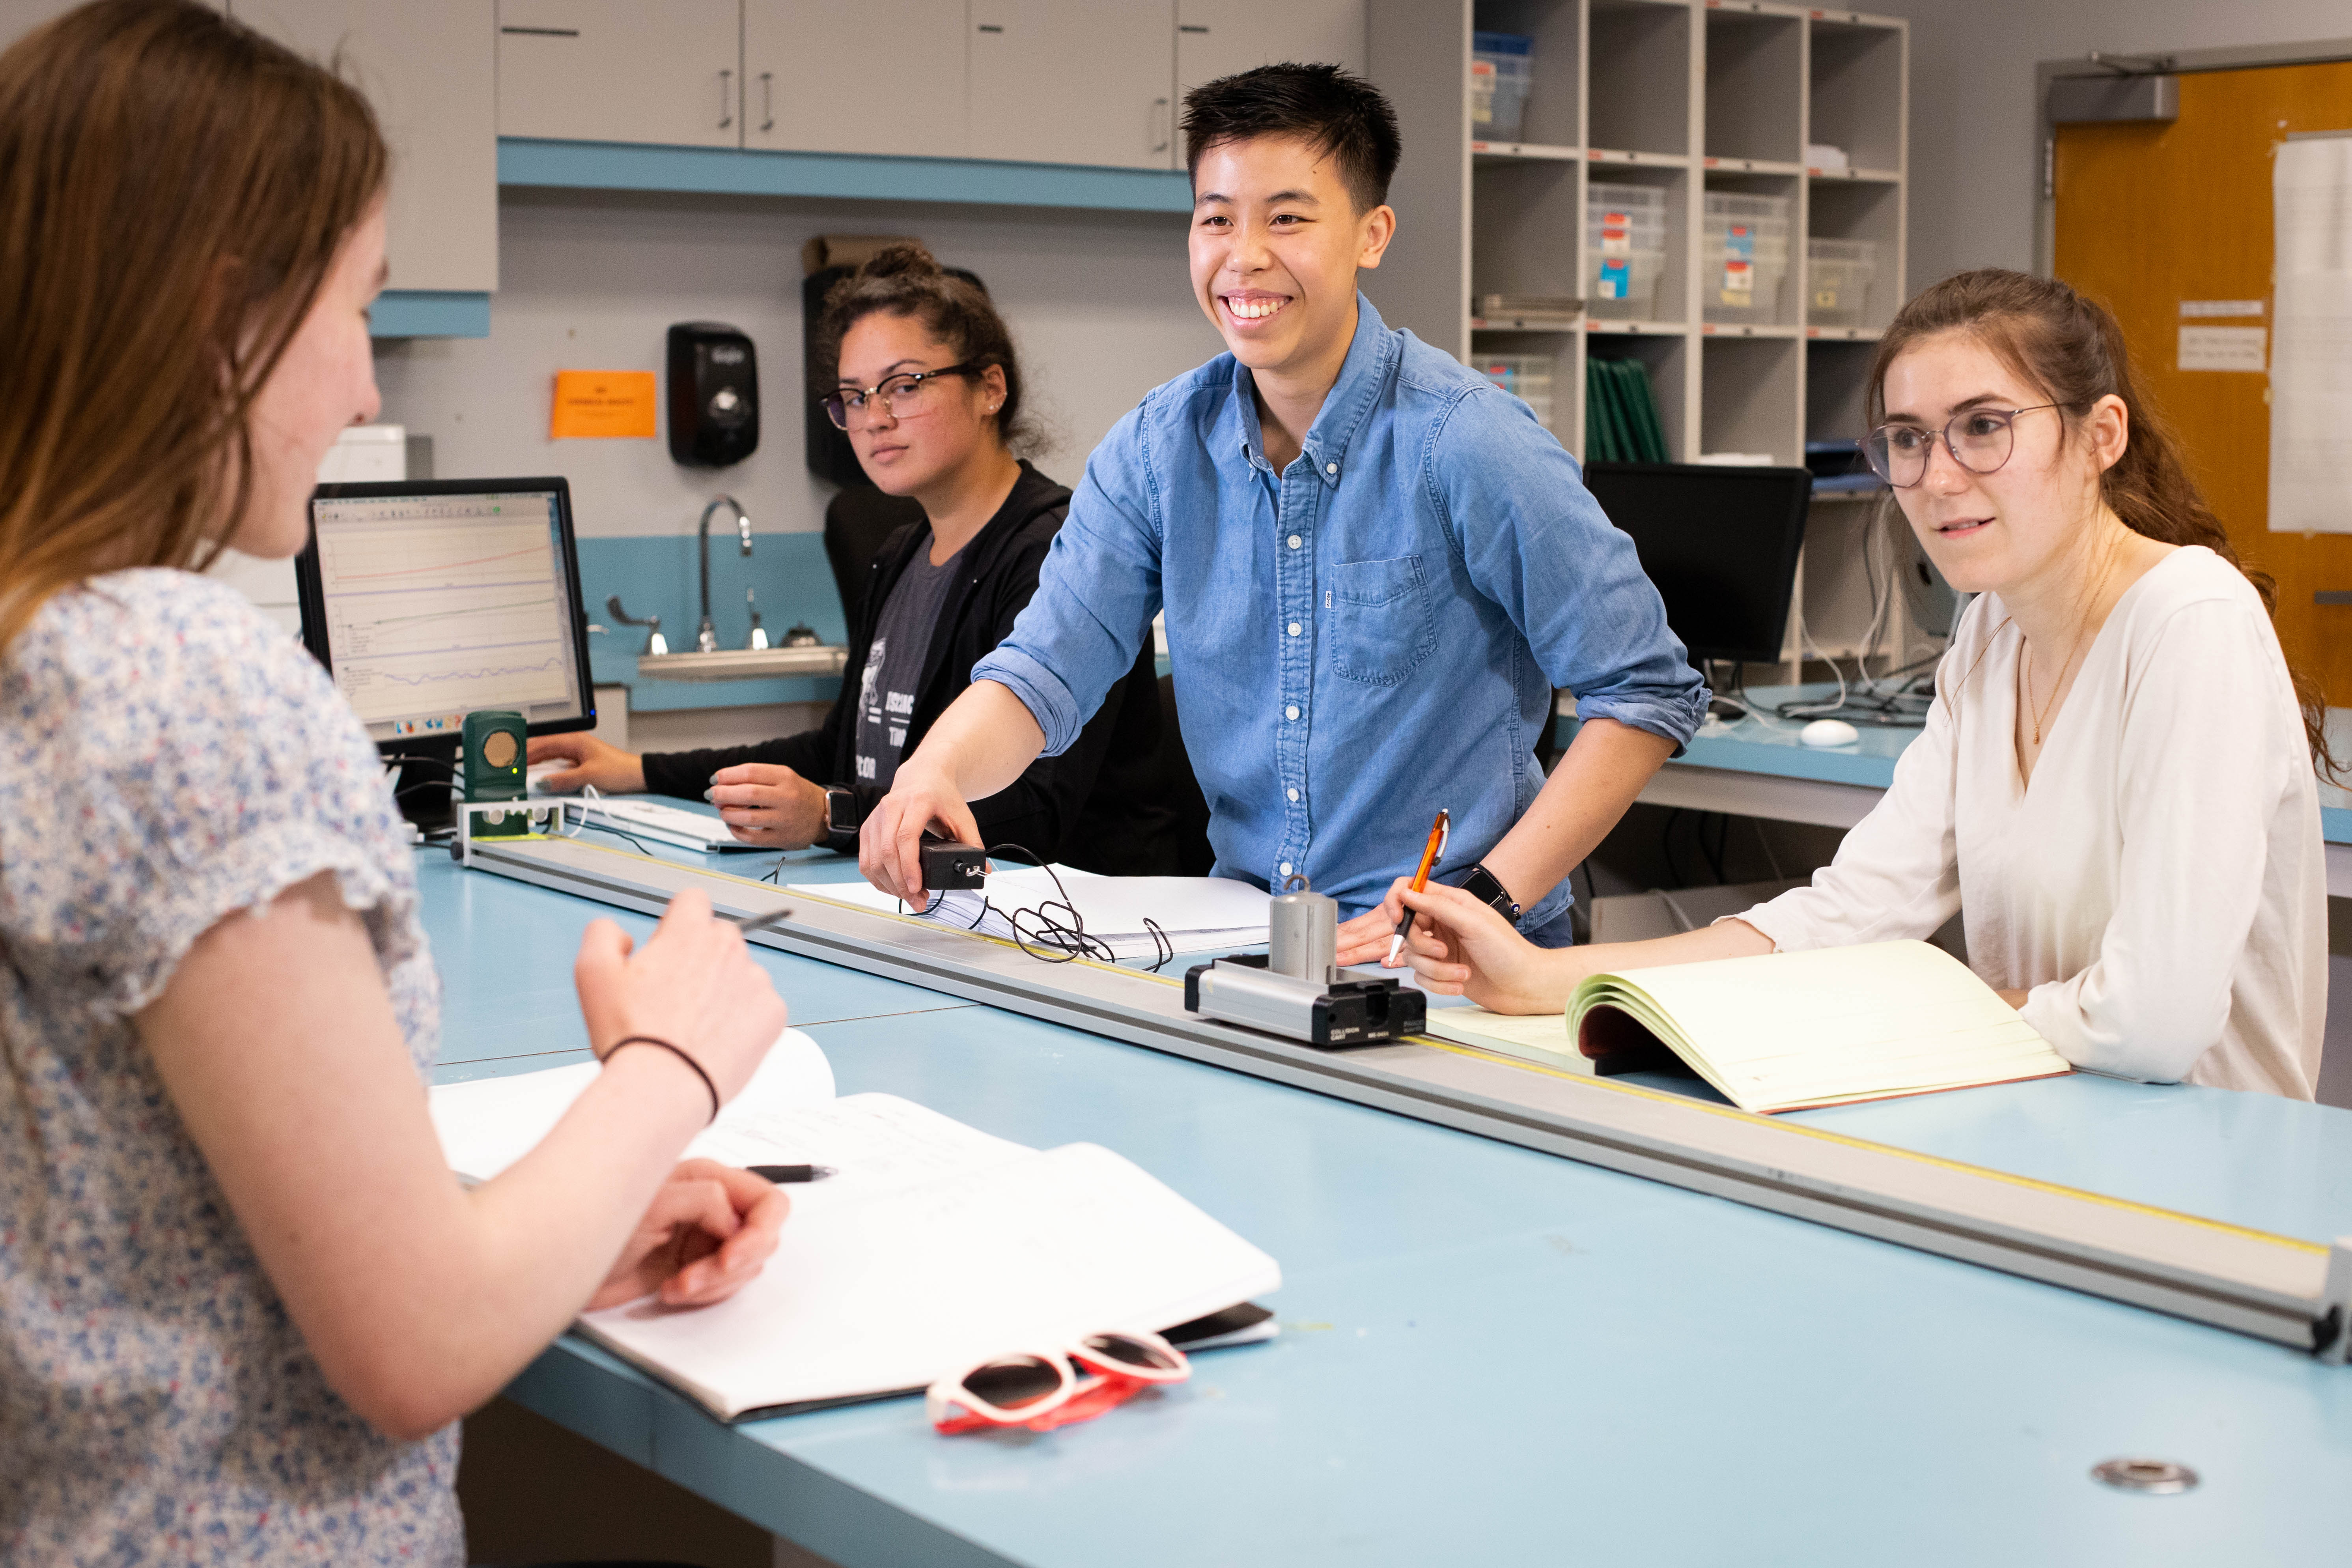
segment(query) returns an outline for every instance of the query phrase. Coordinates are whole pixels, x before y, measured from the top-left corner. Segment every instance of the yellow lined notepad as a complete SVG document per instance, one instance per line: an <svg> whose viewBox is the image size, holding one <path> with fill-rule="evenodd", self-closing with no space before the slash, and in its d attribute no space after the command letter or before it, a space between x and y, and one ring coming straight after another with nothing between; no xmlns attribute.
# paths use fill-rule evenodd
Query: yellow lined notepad
<svg viewBox="0 0 2352 1568"><path fill-rule="evenodd" d="M1471 1009L1434 1010L1428 1027L1448 1038L1569 1071L1605 1071L1666 1047L1744 1110L1767 1113L2064 1074L2072 1068L2022 1018L1961 963L1924 942L1906 941L1597 973L1578 984L1563 1018L1511 1018Z"/></svg>

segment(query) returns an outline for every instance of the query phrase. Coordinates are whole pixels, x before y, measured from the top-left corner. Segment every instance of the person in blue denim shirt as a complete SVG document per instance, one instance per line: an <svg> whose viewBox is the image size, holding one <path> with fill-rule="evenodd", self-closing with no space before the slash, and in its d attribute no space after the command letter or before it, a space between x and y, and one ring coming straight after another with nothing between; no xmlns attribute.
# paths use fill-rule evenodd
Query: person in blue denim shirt
<svg viewBox="0 0 2352 1568"><path fill-rule="evenodd" d="M1707 696L1626 538L1582 487L1577 463L1519 403L1451 357L1386 324L1355 286L1359 270L1378 266L1396 225L1384 196L1399 152L1393 112L1374 88L1332 67L1284 65L1210 82L1187 97L1185 126L1195 201L1189 251L1194 292L1232 351L1149 394L1095 451L1028 608L911 758L862 830L861 868L882 889L920 900L919 838L927 826L971 842L968 799L985 797L1035 757L1070 745L1164 607L1182 732L1212 813L1217 873L1281 889L1301 876L1342 904L1341 963L1380 958L1402 913L1393 885L1413 868L1438 808L1451 810L1454 832L1438 872L1506 910L1534 941L1568 943L1566 878L1702 719ZM1575 691L1583 724L1550 781L1533 759L1558 685Z"/></svg>

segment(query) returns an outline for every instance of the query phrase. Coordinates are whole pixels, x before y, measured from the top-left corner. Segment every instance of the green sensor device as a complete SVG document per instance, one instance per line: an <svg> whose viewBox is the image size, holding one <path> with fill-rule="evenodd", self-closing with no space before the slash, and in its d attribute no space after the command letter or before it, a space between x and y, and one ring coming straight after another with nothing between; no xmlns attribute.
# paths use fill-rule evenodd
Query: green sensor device
<svg viewBox="0 0 2352 1568"><path fill-rule="evenodd" d="M464 800L472 803L526 799L527 727L524 716L514 710L487 710L466 713L462 725ZM530 831L528 811L519 810L510 814L477 814L470 829L476 837L526 837Z"/></svg>

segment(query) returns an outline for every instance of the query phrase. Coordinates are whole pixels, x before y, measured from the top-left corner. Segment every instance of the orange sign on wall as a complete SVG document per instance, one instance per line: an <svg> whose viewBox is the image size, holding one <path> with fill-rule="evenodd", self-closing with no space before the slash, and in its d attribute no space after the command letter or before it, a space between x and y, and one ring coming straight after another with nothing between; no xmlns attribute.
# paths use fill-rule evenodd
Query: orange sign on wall
<svg viewBox="0 0 2352 1568"><path fill-rule="evenodd" d="M564 370L556 372L550 438L654 438L656 435L656 379L654 373Z"/></svg>

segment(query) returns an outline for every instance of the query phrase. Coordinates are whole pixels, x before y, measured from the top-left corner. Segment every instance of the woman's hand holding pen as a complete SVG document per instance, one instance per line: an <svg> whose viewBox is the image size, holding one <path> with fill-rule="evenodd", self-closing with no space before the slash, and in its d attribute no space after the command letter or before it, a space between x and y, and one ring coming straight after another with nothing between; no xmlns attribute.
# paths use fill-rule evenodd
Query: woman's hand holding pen
<svg viewBox="0 0 2352 1568"><path fill-rule="evenodd" d="M586 1306L593 1310L656 1293L663 1305L675 1308L706 1306L726 1299L755 1277L777 1247L780 1229L791 1208L787 1194L761 1176L710 1160L684 1161L673 1170L632 1232L609 1274Z"/></svg>
<svg viewBox="0 0 2352 1568"><path fill-rule="evenodd" d="M1545 950L1527 942L1500 913L1462 889L1433 883L1418 892L1402 884L1391 895L1417 916L1407 940L1407 952L1423 987L1437 994L1463 995L1493 1012L1517 1014L1561 1013L1584 968L1574 950Z"/></svg>

